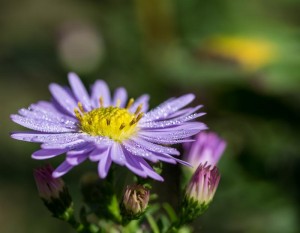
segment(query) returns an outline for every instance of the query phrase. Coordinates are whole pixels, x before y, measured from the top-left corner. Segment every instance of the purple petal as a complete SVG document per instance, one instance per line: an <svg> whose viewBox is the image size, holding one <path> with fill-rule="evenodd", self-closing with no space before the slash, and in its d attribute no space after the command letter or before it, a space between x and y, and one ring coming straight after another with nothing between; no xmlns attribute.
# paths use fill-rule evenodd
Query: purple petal
<svg viewBox="0 0 300 233"><path fill-rule="evenodd" d="M36 103L31 105L31 107L33 106L41 110L42 111L47 112L51 112L57 114L61 114L61 112L60 112L55 108L51 102L47 101L39 101Z"/></svg>
<svg viewBox="0 0 300 233"><path fill-rule="evenodd" d="M46 143L45 143L40 146L44 149L62 149L73 150L78 148L82 148L82 147L87 145L88 143L83 140L79 140L81 139L67 143L61 143L63 144L57 143L56 144Z"/></svg>
<svg viewBox="0 0 300 233"><path fill-rule="evenodd" d="M134 113L139 105L142 104L142 107L141 112L147 112L147 111L149 107L149 106L148 102L150 97L148 97L150 96L146 94L144 95L143 95L136 99L132 106L130 107L130 111Z"/></svg>
<svg viewBox="0 0 300 233"><path fill-rule="evenodd" d="M138 135L143 138L154 143L173 144L185 141L190 141L190 139L184 139L189 137L198 133L198 132L208 128L203 123L195 122L189 122L191 123L186 123L183 125L165 129L145 130L144 129L139 131Z"/></svg>
<svg viewBox="0 0 300 233"><path fill-rule="evenodd" d="M54 178L57 178L62 176L72 169L74 166L70 164L66 161L65 161L60 165L59 165L52 174L53 179Z"/></svg>
<svg viewBox="0 0 300 233"><path fill-rule="evenodd" d="M66 143L77 140L81 133L66 133L54 134L50 134L34 132L16 132L11 134L11 137L15 139L24 141L33 142L38 142L42 143L46 142L53 143Z"/></svg>
<svg viewBox="0 0 300 233"><path fill-rule="evenodd" d="M125 107L127 100L127 93L126 89L121 87L121 88L116 89L116 91L115 91L113 100L112 105L115 106L117 105L118 101L120 101L120 106L121 108L125 108Z"/></svg>
<svg viewBox="0 0 300 233"><path fill-rule="evenodd" d="M111 105L111 100L110 91L106 83L107 82L105 82L101 80L97 80L93 86L92 87L92 93L91 97L93 106L94 108L98 108L100 107L100 103L99 101L100 97L102 97L104 105L104 107Z"/></svg>
<svg viewBox="0 0 300 233"><path fill-rule="evenodd" d="M114 162L122 166L123 164L124 166L125 161L125 157L122 149L119 143L114 143L111 148L110 152L110 156L113 162Z"/></svg>
<svg viewBox="0 0 300 233"><path fill-rule="evenodd" d="M132 139L135 143L150 151L158 153L161 153L173 155L180 155L180 152L174 148L165 146L163 146L156 144L152 143L141 138L137 138L137 137Z"/></svg>
<svg viewBox="0 0 300 233"><path fill-rule="evenodd" d="M172 126L181 125L185 122L190 121L201 116L205 114L206 113L195 113L193 114L188 116L178 117L170 120L158 121L154 121L141 123L140 122L139 127L146 128L163 128Z"/></svg>
<svg viewBox="0 0 300 233"><path fill-rule="evenodd" d="M147 175L144 171L142 167L138 161L140 160L135 158L137 157L133 155L128 152L129 151L124 150L125 158L126 159L125 166L134 173L138 175L138 176L145 177L143 178L147 177Z"/></svg>
<svg viewBox="0 0 300 233"><path fill-rule="evenodd" d="M173 158L175 157L166 156L162 154L155 153L155 155L157 159L156 163L157 162L160 161L172 164L176 164L177 163L175 159Z"/></svg>
<svg viewBox="0 0 300 233"><path fill-rule="evenodd" d="M137 157L142 157L153 162L156 162L160 160L161 156L168 158L185 165L190 166L190 164L186 162L173 157L173 156L170 155L165 153L161 154L160 153L158 157L157 154L159 153L148 151L148 150L143 148L139 145L131 141L127 140L124 144L124 147L128 152ZM173 163L173 162L174 161L170 162Z"/></svg>
<svg viewBox="0 0 300 233"><path fill-rule="evenodd" d="M163 181L163 178L156 173L147 163L143 158L129 154L131 153L125 150L124 150L126 161L125 166L129 169L134 173L142 177L146 177L148 176L154 179L161 181Z"/></svg>
<svg viewBox="0 0 300 233"><path fill-rule="evenodd" d="M89 159L92 161L99 161L103 158L107 156L109 153L110 147L107 147L99 148L98 147L94 149L89 155Z"/></svg>
<svg viewBox="0 0 300 233"><path fill-rule="evenodd" d="M67 155L66 160L70 165L75 166L76 166L85 161L88 157L88 153L83 153L83 154L76 156L68 156Z"/></svg>
<svg viewBox="0 0 300 233"><path fill-rule="evenodd" d="M139 161L143 169L148 176L156 180L160 181L164 181L164 179L151 168L153 167L150 167L148 163L142 159L139 160L141 161Z"/></svg>
<svg viewBox="0 0 300 233"><path fill-rule="evenodd" d="M67 154L68 157L73 157L80 156L82 154L88 153L95 149L95 146L90 144L86 144L88 145L82 147L75 150L68 151Z"/></svg>
<svg viewBox="0 0 300 233"><path fill-rule="evenodd" d="M17 115L11 115L11 119L16 123L21 125L27 128L35 130L41 132L55 133L74 132L75 130L61 126L60 124L47 121L46 121L42 119L30 119Z"/></svg>
<svg viewBox="0 0 300 233"><path fill-rule="evenodd" d="M141 135L141 139L142 138L146 140L154 143L170 145L184 143L191 142L195 140L189 139L171 139L156 137L157 138L152 137L148 137L148 136Z"/></svg>
<svg viewBox="0 0 300 233"><path fill-rule="evenodd" d="M220 158L224 151L227 145L228 144L224 141L220 142L214 154L214 159L213 164L216 165L220 159Z"/></svg>
<svg viewBox="0 0 300 233"><path fill-rule="evenodd" d="M138 157L142 157L149 160L153 162L157 162L157 158L156 158L155 154L143 148L134 142L129 140L128 140L124 142L123 141L123 146L129 153Z"/></svg>
<svg viewBox="0 0 300 233"><path fill-rule="evenodd" d="M32 157L33 159L42 160L51 158L64 153L68 150L65 149L40 149L42 150L35 151L32 155Z"/></svg>
<svg viewBox="0 0 300 233"><path fill-rule="evenodd" d="M148 132L159 133L162 135L166 135L169 133L174 134L174 135L180 132L187 131L191 131L198 130L198 132L203 130L207 129L207 127L204 123L200 122L186 122L186 123L179 125L175 125L177 126L163 128L151 129L144 128L139 131L140 132Z"/></svg>
<svg viewBox="0 0 300 233"><path fill-rule="evenodd" d="M107 175L112 162L111 156L110 158L108 151L109 153L109 150L106 150L106 152L99 161L98 166L98 173L101 178L105 178Z"/></svg>
<svg viewBox="0 0 300 233"><path fill-rule="evenodd" d="M44 114L45 114L58 118L62 119L65 121L73 121L77 122L77 118L74 116L66 115L69 113L65 113L65 111L55 100L51 102L45 101L40 101L34 104L31 104L30 107L31 110L41 112Z"/></svg>
<svg viewBox="0 0 300 233"><path fill-rule="evenodd" d="M91 136L87 134L83 134L85 133L81 134L80 138L88 142L94 143L95 144L100 147L109 146L111 146L114 142L114 141L106 137L98 136Z"/></svg>
<svg viewBox="0 0 300 233"><path fill-rule="evenodd" d="M168 116L169 120L171 118L174 118L180 116L186 116L190 115L194 113L203 107L203 105L198 105L198 106L191 108L185 108L177 111L173 113Z"/></svg>
<svg viewBox="0 0 300 233"><path fill-rule="evenodd" d="M208 133L204 132L197 135L196 140L197 141L193 142L188 154L188 156L185 156L188 161L196 165L202 163L203 165L206 161L209 165L216 165L224 151L226 146L226 142L220 138L219 139L218 135L212 132Z"/></svg>
<svg viewBox="0 0 300 233"><path fill-rule="evenodd" d="M49 87L51 93L54 98L64 110L70 114L70 115L75 116L74 109L77 108L77 103L69 91L68 91L62 87L57 84L53 83L54 84L50 84Z"/></svg>
<svg viewBox="0 0 300 233"><path fill-rule="evenodd" d="M51 111L44 110L35 105L31 105L28 110L23 108L19 110L19 114L27 118L41 120L45 120L45 121L57 124L67 128L76 129L78 128L77 124L77 120L73 118L69 117L68 117L65 115L60 114L51 112Z"/></svg>
<svg viewBox="0 0 300 233"><path fill-rule="evenodd" d="M175 160L176 162L189 167L191 167L193 166L189 163L183 160L175 158L165 154L160 155L162 156L166 156L164 157ZM170 162L173 163L173 162L174 161Z"/></svg>
<svg viewBox="0 0 300 233"><path fill-rule="evenodd" d="M69 82L73 92L79 103L80 101L85 109L85 110L90 111L91 109L91 104L89 96L82 82L79 77L74 73L72 72L68 74L68 76Z"/></svg>
<svg viewBox="0 0 300 233"><path fill-rule="evenodd" d="M168 100L149 112L141 119L141 122L146 122L161 119L168 117L168 115L172 114L173 113L192 102L195 97L193 94L188 94L177 98Z"/></svg>
<svg viewBox="0 0 300 233"><path fill-rule="evenodd" d="M142 157L149 160L153 162L157 162L160 158L162 156L166 158L169 158L176 161L177 162L186 165L186 166L190 166L190 164L189 163L176 158L166 153L160 153L152 152L150 151L145 148L141 147L141 145L129 140L127 140L127 141L122 144L124 144L124 148L130 153L137 156L138 157ZM159 154L159 156L156 155Z"/></svg>

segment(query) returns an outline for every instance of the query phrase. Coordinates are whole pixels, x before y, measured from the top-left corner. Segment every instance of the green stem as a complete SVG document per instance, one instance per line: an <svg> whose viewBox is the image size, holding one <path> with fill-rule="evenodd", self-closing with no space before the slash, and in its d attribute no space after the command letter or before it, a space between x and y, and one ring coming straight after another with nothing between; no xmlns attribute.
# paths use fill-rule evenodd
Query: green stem
<svg viewBox="0 0 300 233"><path fill-rule="evenodd" d="M75 218L73 214L71 217L66 220L77 232L86 233L90 233L83 224L79 223Z"/></svg>
<svg viewBox="0 0 300 233"><path fill-rule="evenodd" d="M165 233L174 233L178 232L178 230L180 227L180 225L178 221L174 222L169 226L169 227Z"/></svg>
<svg viewBox="0 0 300 233"><path fill-rule="evenodd" d="M123 216L121 223L123 227L127 226L131 221L132 220L124 217Z"/></svg>
<svg viewBox="0 0 300 233"><path fill-rule="evenodd" d="M94 229L90 226L92 225L85 225L77 221L74 215L74 211L72 207L65 211L65 212L62 216L58 217L60 219L70 224L77 232L82 233L96 233L101 232L100 229Z"/></svg>
<svg viewBox="0 0 300 233"><path fill-rule="evenodd" d="M187 224L188 222L182 213L180 213L178 218L173 220L173 221L165 233L174 233L178 232L179 229L183 226Z"/></svg>

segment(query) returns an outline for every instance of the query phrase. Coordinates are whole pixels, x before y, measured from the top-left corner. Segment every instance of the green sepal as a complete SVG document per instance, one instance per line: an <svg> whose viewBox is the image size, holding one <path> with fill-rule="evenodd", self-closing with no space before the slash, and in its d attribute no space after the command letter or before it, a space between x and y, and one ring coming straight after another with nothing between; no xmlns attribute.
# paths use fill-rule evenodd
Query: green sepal
<svg viewBox="0 0 300 233"><path fill-rule="evenodd" d="M63 217L64 216L67 210L72 209L73 203L72 204L72 199L66 186L63 189L59 194L58 198L52 197L51 196L50 200L42 198L41 198L44 204L52 214L54 217L59 218Z"/></svg>
<svg viewBox="0 0 300 233"><path fill-rule="evenodd" d="M185 196L182 202L180 212L180 219L181 225L183 225L189 223L193 221L204 213L208 208L210 203L203 202L201 203L193 198L189 198L186 196Z"/></svg>

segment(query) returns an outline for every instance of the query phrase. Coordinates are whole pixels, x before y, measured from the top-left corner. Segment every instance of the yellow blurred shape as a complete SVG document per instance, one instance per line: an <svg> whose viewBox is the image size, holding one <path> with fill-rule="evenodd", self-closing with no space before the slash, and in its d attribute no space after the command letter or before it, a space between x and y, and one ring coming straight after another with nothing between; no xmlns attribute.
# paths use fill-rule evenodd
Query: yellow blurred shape
<svg viewBox="0 0 300 233"><path fill-rule="evenodd" d="M236 62L242 66L242 68L248 71L254 71L258 69L271 62L275 58L276 54L274 46L271 42L264 40L245 37L225 36L219 36L210 39L204 44L209 53L216 56Z"/></svg>

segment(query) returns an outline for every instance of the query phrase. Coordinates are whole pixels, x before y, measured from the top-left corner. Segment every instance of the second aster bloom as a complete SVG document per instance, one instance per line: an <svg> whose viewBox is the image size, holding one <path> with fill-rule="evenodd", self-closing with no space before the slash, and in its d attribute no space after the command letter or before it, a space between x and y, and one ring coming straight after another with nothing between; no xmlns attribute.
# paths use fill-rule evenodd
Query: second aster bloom
<svg viewBox="0 0 300 233"><path fill-rule="evenodd" d="M205 124L193 121L204 113L197 113L201 106L191 107L184 107L194 100L194 94L189 94L176 98L171 98L152 110L148 112L148 95L143 95L135 100L131 99L127 100L127 91L123 88L118 88L112 97L106 83L99 79L92 85L91 94L88 93L78 76L73 73L69 73L69 81L71 88L52 83L49 88L53 98L52 101L41 101L31 105L28 109L20 109L19 114L10 116L13 121L32 130L31 132L17 132L10 135L15 139L32 142L41 143L41 149L32 154L33 159L48 159L66 153L65 161L53 172L53 177L60 177L87 159L98 163L98 172L101 179L106 177L112 162L126 167L134 173L142 177L149 177L162 181L162 177L155 172L145 159L154 162L162 161L170 163L179 162L183 164L188 164L175 158L179 153L176 149L166 146L187 141L189 137L206 128Z"/></svg>
<svg viewBox="0 0 300 233"><path fill-rule="evenodd" d="M196 135L195 140L194 142L189 142L184 144L185 150L185 160L191 164L193 166L192 171L195 171L199 165L199 164L203 164L207 163L209 165L215 166L218 162L224 151L226 147L226 142L215 133L213 132L200 132L200 133Z"/></svg>

